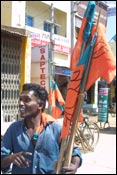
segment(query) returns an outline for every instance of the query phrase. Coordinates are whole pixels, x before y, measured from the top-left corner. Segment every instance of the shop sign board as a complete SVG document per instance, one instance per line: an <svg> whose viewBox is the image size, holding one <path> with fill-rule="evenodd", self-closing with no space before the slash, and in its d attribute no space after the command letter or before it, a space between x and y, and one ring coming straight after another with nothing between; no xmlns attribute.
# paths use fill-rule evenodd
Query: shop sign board
<svg viewBox="0 0 117 175"><path fill-rule="evenodd" d="M48 54L49 56L48 51L49 53L48 49L48 46L46 45L42 46L33 47L32 52L32 61L35 62L39 63L39 82L45 89L46 87L47 92L49 89L49 78L48 73L49 75L48 66Z"/></svg>
<svg viewBox="0 0 117 175"><path fill-rule="evenodd" d="M72 73L71 72L68 68L59 67L55 67L55 73L59 75L70 76L71 76Z"/></svg>
<svg viewBox="0 0 117 175"><path fill-rule="evenodd" d="M39 29L34 28L26 27L28 31L29 29L31 32L31 45L32 47L44 45L49 45L50 43L50 33ZM54 52L60 53L62 54L69 55L70 53L70 42L68 38L54 34L53 36L54 44Z"/></svg>

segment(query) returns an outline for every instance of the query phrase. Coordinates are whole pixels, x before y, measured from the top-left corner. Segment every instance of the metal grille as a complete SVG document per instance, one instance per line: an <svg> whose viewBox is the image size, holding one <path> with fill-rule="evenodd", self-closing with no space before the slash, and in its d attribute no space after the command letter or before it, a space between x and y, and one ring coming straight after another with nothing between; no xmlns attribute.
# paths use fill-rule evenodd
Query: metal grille
<svg viewBox="0 0 117 175"><path fill-rule="evenodd" d="M3 114L3 118L5 122L11 122L18 119L18 114L19 108L18 103L20 87L20 62L21 44L21 37L17 36L14 36L9 34L3 33L1 39L1 98Z"/></svg>

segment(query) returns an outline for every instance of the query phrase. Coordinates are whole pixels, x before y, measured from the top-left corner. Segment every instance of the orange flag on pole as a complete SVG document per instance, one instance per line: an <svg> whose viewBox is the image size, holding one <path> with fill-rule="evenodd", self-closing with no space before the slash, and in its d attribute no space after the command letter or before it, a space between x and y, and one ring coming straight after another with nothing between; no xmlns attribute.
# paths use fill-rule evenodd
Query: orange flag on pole
<svg viewBox="0 0 117 175"><path fill-rule="evenodd" d="M51 111L52 115L56 120L59 116L60 118L60 116L64 110L65 101L64 100L61 93L60 92L57 85L54 81L51 81L50 85L49 98L49 103L51 106Z"/></svg>
<svg viewBox="0 0 117 175"><path fill-rule="evenodd" d="M116 75L116 60L114 55L107 41L106 36L106 30L104 26L100 23L98 27L98 35L94 49L92 60L91 70L90 70L88 83L87 84L86 90L88 90L93 83L100 77L104 78L107 82L108 83L110 83ZM86 20L87 19L83 18L82 27L79 33L77 42L76 43L72 54L70 66L70 69L73 71L77 69L77 64L80 58L80 54L83 41L83 32L86 25ZM96 28L96 24L94 24L93 27L91 34L91 36L90 40L91 40L94 34Z"/></svg>
<svg viewBox="0 0 117 175"><path fill-rule="evenodd" d="M71 71L75 71L73 70L75 69L78 62L80 58L81 51L83 42L84 41L83 38L83 33L87 23L87 18L83 18L81 27L78 35L78 39L77 40L74 48L72 54L70 62L70 67Z"/></svg>
<svg viewBox="0 0 117 175"><path fill-rule="evenodd" d="M94 49L92 60L92 63L89 75L88 82L86 88L87 91L95 81L100 77L101 77L107 81L107 83L111 83L111 82L114 78L116 75L116 60L114 55L107 41L106 36L106 30L104 26L100 23L99 27L98 28L98 35ZM92 30L92 35L93 35L95 31L96 26L95 24Z"/></svg>
<svg viewBox="0 0 117 175"><path fill-rule="evenodd" d="M103 78L109 83L113 80L116 75L116 60L108 43L106 37L106 33L105 27L101 24L99 24L98 29L98 35L95 44L92 57L92 61L86 86L86 90L88 90L99 77L101 77ZM70 124L73 120L76 104L78 100L78 98L80 91L81 82L84 70L85 69L86 69L84 60L87 61L85 57L87 57L87 53L85 53L85 55L83 59L80 58L81 47L83 42L83 35L84 27L82 30L82 27L78 36L78 40L76 43L71 59L71 70L73 70L73 73L71 79L69 83L67 92L65 109L64 116L63 126L61 136L61 138L68 136L70 128ZM96 24L94 24L92 30L90 38L90 41L94 35L94 33L96 29ZM85 27L85 19L84 21L84 25L81 26Z"/></svg>

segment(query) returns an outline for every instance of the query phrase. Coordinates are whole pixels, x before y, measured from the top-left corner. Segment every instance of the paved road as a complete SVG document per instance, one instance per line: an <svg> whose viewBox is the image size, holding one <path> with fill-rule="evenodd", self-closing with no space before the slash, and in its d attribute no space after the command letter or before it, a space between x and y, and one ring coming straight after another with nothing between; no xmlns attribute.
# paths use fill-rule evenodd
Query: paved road
<svg viewBox="0 0 117 175"><path fill-rule="evenodd" d="M83 163L81 167L78 170L76 174L116 174L116 117L109 117L109 119L110 127L106 126L105 127L105 128L100 130L100 137L99 142L94 151L95 152L83 153L82 152L83 159Z"/></svg>
<svg viewBox="0 0 117 175"><path fill-rule="evenodd" d="M115 126L113 126L109 128L104 130L104 133L102 130L100 134L100 139L98 144L94 151L95 152L91 152L83 154L82 153L83 159L83 163L81 167L77 172L77 174L116 174L116 134L116 130Z"/></svg>

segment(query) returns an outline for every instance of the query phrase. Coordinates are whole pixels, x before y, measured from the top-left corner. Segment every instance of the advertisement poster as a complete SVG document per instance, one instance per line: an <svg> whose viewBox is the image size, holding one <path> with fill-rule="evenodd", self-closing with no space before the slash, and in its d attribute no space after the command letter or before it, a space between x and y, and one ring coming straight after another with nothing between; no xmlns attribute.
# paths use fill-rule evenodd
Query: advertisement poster
<svg viewBox="0 0 117 175"><path fill-rule="evenodd" d="M98 105L98 122L108 122L108 88L100 88L99 90Z"/></svg>

